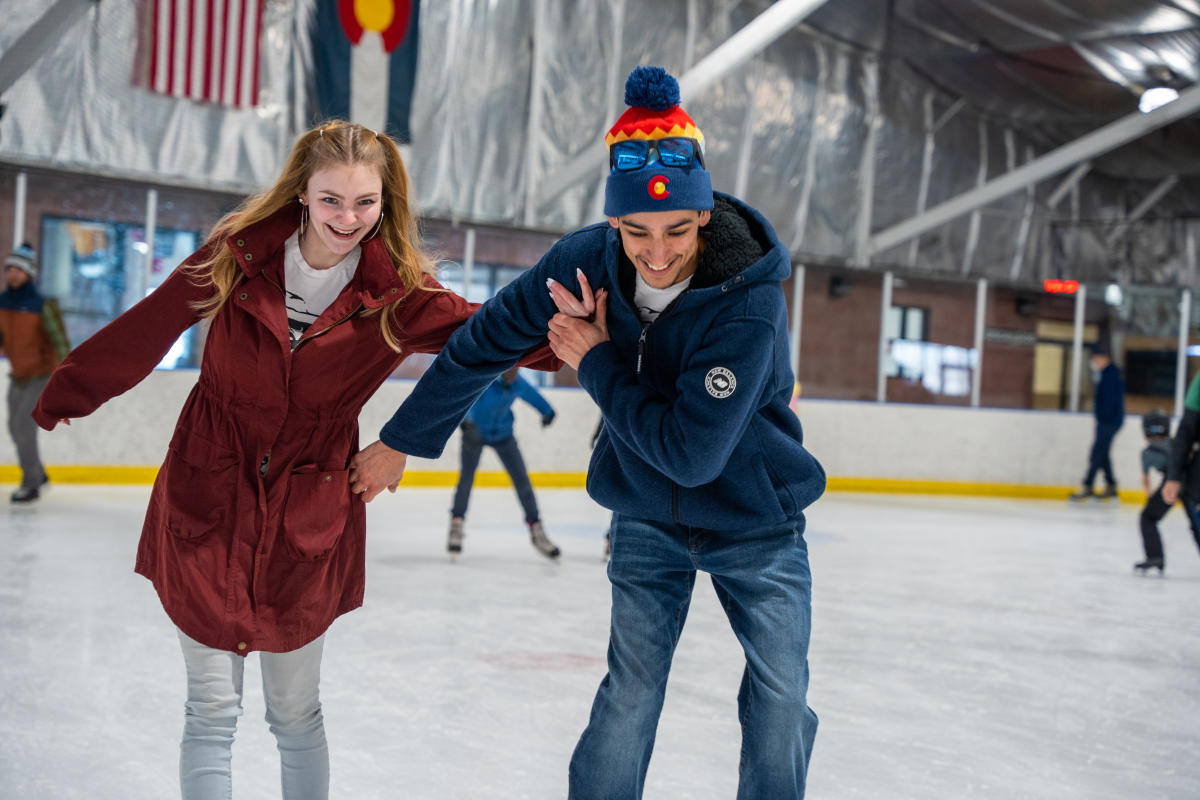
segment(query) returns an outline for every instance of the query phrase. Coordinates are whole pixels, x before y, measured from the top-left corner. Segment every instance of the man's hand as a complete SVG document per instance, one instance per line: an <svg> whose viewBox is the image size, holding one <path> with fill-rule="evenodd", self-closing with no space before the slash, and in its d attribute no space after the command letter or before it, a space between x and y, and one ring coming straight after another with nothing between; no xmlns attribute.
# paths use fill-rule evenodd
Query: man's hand
<svg viewBox="0 0 1200 800"><path fill-rule="evenodd" d="M1163 484L1162 491L1163 500L1169 506L1173 505L1178 500L1181 487L1181 482L1177 480L1168 480Z"/></svg>
<svg viewBox="0 0 1200 800"><path fill-rule="evenodd" d="M369 502L386 488L394 493L405 470L407 455L391 448L378 440L352 457L349 476L351 492L359 495L364 502Z"/></svg>
<svg viewBox="0 0 1200 800"><path fill-rule="evenodd" d="M596 320L592 322L562 313L556 314L549 322L548 337L552 351L563 361L573 368L577 370L582 359L591 348L600 343L609 340L606 318L607 304L607 292L602 289L595 293L594 315Z"/></svg>
<svg viewBox="0 0 1200 800"><path fill-rule="evenodd" d="M595 298L589 282L582 270L576 269L576 275L580 285L580 298L576 298L567 288L552 278L547 280L547 285L551 296L560 312L568 316L584 319L591 320L596 310Z"/></svg>

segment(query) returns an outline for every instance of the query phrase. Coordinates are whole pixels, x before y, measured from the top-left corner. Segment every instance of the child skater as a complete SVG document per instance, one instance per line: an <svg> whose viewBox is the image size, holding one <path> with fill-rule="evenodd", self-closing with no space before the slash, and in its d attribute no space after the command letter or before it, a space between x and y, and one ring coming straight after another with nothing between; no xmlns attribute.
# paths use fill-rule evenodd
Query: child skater
<svg viewBox="0 0 1200 800"><path fill-rule="evenodd" d="M1162 481L1152 494L1150 488L1150 469L1157 470L1165 476L1170 455L1170 418L1158 410L1154 410L1143 416L1142 425L1147 444L1141 453L1142 479L1143 490L1147 496L1147 501L1140 514L1139 523L1146 559L1135 564L1134 570L1143 574L1152 569L1157 569L1161 575L1164 567L1163 550L1158 524L1172 506L1163 499ZM1181 502L1193 532L1198 537L1195 504L1185 497L1180 497Z"/></svg>
<svg viewBox="0 0 1200 800"><path fill-rule="evenodd" d="M1191 380L1185 396L1184 412L1174 437L1170 439L1165 471L1165 479L1158 492L1161 496L1161 511L1153 520L1155 524L1178 499L1183 503L1195 541L1200 548L1200 522L1197 518L1197 503L1200 498L1200 471L1194 466L1195 450L1200 440L1200 373ZM1142 530L1146 556L1146 560L1135 565L1135 570L1142 572L1157 568L1161 575L1166 563L1156 524L1147 529L1145 509L1142 516ZM1147 504L1147 510L1151 509L1152 498Z"/></svg>

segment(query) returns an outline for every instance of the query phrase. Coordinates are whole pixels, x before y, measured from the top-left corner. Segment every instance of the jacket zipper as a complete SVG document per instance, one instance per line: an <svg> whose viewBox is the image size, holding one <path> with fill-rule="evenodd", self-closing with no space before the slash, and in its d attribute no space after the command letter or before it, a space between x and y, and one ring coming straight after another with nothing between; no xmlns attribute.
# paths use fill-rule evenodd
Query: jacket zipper
<svg viewBox="0 0 1200 800"><path fill-rule="evenodd" d="M296 348L292 350L293 354L302 344L310 339L323 335L330 330L346 321L357 314L363 307L361 302L350 314L336 321L324 330L307 339L303 339L297 343ZM271 454L271 450L269 447L260 463L259 473L261 479L265 480L269 467ZM269 276L264 274L263 278L269 283L279 290L282 295L285 290Z"/></svg>
<svg viewBox="0 0 1200 800"><path fill-rule="evenodd" d="M637 346L637 355L635 373L640 375L642 370L643 358L649 324L644 324L641 329Z"/></svg>
<svg viewBox="0 0 1200 800"><path fill-rule="evenodd" d="M360 303L357 307L346 316L336 321L320 332L306 338L301 339L292 350L293 354L302 345L308 341L323 335L334 328L355 316L365 307ZM284 289L270 277L264 274L263 278L274 286L282 293L284 293Z"/></svg>
<svg viewBox="0 0 1200 800"><path fill-rule="evenodd" d="M637 356L635 368L635 373L640 375L647 342L647 337L649 328L671 312L688 292L686 289L673 299L654 320L648 323L643 323L638 341L637 350Z"/></svg>
<svg viewBox="0 0 1200 800"><path fill-rule="evenodd" d="M671 312L686 294L688 290L684 289L652 322L643 324L639 337L637 348L637 355L635 372L640 376L642 368L649 328ZM679 486L672 480L671 485L671 497L672 519L676 524L680 524L679 513Z"/></svg>
<svg viewBox="0 0 1200 800"><path fill-rule="evenodd" d="M301 339L293 350L293 354L304 344L314 339L324 335L334 328L342 324L358 314L364 308L361 304L346 316L336 321L323 330L315 334Z"/></svg>

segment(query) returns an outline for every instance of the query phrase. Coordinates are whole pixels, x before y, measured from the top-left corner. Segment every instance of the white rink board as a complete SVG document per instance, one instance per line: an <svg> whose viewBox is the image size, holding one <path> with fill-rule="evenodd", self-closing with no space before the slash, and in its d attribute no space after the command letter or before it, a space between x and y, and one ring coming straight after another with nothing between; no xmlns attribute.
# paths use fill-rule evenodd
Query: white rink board
<svg viewBox="0 0 1200 800"><path fill-rule="evenodd" d="M1052 486L1075 486L1083 476L1094 428L1091 414L812 400L804 400L798 405L807 445L831 476ZM158 466L164 455L179 412L197 376L196 370L156 371L138 387L106 404L94 414L40 437L44 463L53 464ZM544 394L559 413L556 422L547 429L540 428L540 415L520 402L516 405L517 435L530 472L585 473L599 413L587 393L575 388L547 388ZM366 406L360 420L361 441L364 446L377 438L379 430L415 384L410 380L390 380ZM1119 485L1128 489L1140 485L1139 452L1144 445L1139 418L1130 416L1115 441L1112 454ZM456 433L439 460L411 459L409 470L457 471L458 440ZM11 440L0 436L0 465L17 463ZM499 460L486 448L482 470L501 470ZM7 371L0 368L0 392L7 389Z"/></svg>

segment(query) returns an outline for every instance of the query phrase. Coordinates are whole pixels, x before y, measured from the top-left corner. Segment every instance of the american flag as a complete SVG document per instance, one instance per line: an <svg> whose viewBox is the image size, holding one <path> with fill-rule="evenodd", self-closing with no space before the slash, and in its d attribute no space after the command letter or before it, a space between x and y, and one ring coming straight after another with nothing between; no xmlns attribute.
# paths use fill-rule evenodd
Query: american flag
<svg viewBox="0 0 1200 800"><path fill-rule="evenodd" d="M264 0L140 0L139 9L141 16L138 67L134 82L150 90L173 96L243 108L257 106L259 83L259 50Z"/></svg>

